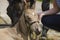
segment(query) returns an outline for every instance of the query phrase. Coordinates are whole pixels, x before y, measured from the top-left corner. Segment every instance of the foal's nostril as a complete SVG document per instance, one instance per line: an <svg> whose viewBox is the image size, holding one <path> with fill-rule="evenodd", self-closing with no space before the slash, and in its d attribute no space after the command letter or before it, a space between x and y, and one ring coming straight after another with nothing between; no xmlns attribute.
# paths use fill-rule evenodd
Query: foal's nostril
<svg viewBox="0 0 60 40"><path fill-rule="evenodd" d="M40 33L41 33L37 28L36 31L35 31L38 36Z"/></svg>

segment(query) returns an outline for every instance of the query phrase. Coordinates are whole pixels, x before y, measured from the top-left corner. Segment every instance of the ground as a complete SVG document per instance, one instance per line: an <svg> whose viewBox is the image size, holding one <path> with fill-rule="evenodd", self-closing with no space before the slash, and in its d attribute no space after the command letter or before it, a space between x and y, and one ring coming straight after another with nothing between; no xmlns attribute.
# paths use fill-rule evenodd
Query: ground
<svg viewBox="0 0 60 40"><path fill-rule="evenodd" d="M5 0L0 0L0 17L2 17L7 23L11 23L11 21L9 17L8 17L6 13L7 13L6 8L7 10L8 2ZM50 37L51 39L52 40L52 38L55 40L60 40L60 32L55 31L55 30L50 29L47 34L49 35L47 35L49 39ZM37 0L36 5L36 13L41 12L42 12L41 9L41 2L38 2ZM4 23L2 20L3 19L0 19L0 24L1 22ZM52 8L52 6L53 8L52 3L50 7Z"/></svg>

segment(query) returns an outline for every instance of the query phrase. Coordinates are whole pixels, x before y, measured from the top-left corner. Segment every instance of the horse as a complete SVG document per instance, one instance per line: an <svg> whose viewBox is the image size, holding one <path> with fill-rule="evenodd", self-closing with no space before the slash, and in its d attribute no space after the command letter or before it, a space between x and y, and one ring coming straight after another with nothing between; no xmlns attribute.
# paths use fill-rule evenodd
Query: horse
<svg viewBox="0 0 60 40"><path fill-rule="evenodd" d="M39 25L39 20L38 20L38 17L37 14L34 12L34 9L26 4L26 5L24 0L13 0L13 3L12 0L9 0L9 2L11 2L12 4L8 6L8 8L7 8L7 13L9 14L9 13L19 13L17 14L18 16L17 17L19 19L16 22L15 21L16 19L14 19L14 16L9 15L10 18L11 18L13 24L14 23L14 25L11 26L8 26L6 27L4 26L5 27L0 29L0 40L28 40L28 36L30 35L31 36L30 32L31 33L31 31L34 31L36 34L40 34L40 32L39 31L41 31L41 29L39 29L40 28L40 25ZM28 2L30 4L29 1ZM13 17L13 18L12 17ZM13 21L14 21L14 22ZM14 22L15 22L15 23Z"/></svg>

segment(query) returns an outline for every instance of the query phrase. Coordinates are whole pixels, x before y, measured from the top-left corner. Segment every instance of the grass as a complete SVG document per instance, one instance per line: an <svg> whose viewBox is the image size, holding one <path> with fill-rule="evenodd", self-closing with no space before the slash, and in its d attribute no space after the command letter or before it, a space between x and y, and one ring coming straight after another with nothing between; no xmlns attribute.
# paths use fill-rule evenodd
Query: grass
<svg viewBox="0 0 60 40"><path fill-rule="evenodd" d="M43 0L39 0L37 1L41 1Z"/></svg>
<svg viewBox="0 0 60 40"><path fill-rule="evenodd" d="M0 19L0 24L4 23L2 19Z"/></svg>
<svg viewBox="0 0 60 40"><path fill-rule="evenodd" d="M37 0L41 2L43 1L41 0ZM52 2L52 0L49 1Z"/></svg>

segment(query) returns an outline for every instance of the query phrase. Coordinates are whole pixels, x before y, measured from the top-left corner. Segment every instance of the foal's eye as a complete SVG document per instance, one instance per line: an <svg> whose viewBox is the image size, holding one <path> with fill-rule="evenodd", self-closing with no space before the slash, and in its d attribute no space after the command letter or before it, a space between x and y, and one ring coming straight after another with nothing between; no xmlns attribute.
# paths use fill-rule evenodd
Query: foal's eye
<svg viewBox="0 0 60 40"><path fill-rule="evenodd" d="M31 20L31 18L27 16L27 18L30 22Z"/></svg>

